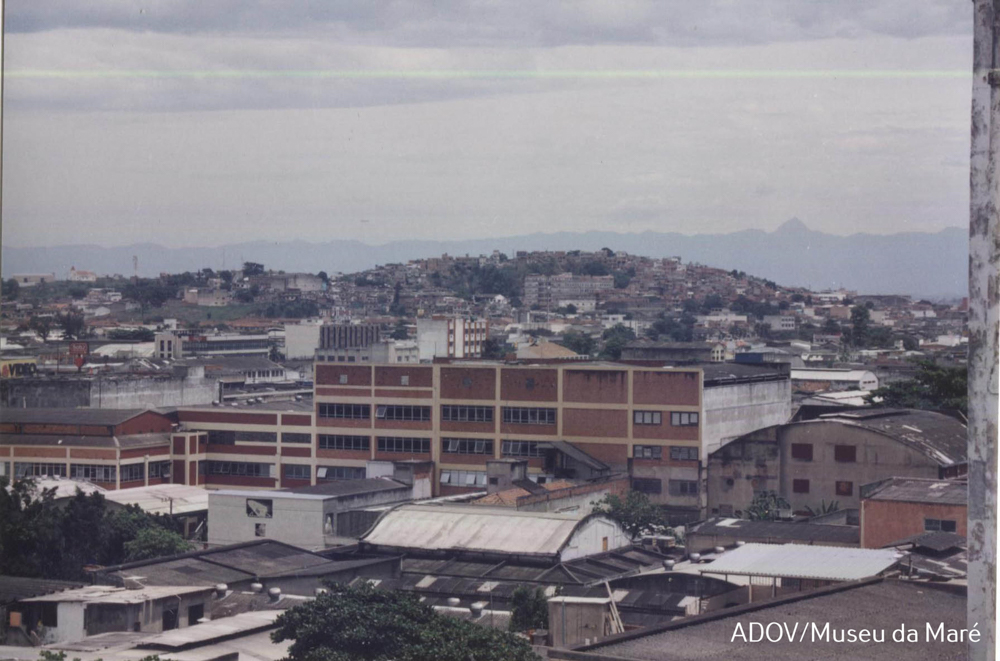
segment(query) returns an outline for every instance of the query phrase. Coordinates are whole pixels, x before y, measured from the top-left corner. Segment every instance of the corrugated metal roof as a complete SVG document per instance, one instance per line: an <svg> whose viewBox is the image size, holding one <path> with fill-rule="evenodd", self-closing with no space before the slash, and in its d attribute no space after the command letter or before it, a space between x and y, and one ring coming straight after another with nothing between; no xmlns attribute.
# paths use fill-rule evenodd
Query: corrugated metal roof
<svg viewBox="0 0 1000 661"><path fill-rule="evenodd" d="M712 562L699 567L700 573L725 574L842 581L856 580L878 575L895 565L904 555L893 550L880 550L844 547L812 546L790 544L778 545L750 543L725 553Z"/></svg>
<svg viewBox="0 0 1000 661"><path fill-rule="evenodd" d="M968 483L964 481L957 481L911 478L892 478L868 493L865 499L934 504L959 505L968 505Z"/></svg>
<svg viewBox="0 0 1000 661"><path fill-rule="evenodd" d="M426 550L465 550L514 554L557 555L587 515L576 514L510 511L506 508L406 505L387 512L361 541L371 545Z"/></svg>
<svg viewBox="0 0 1000 661"><path fill-rule="evenodd" d="M21 599L47 594L64 590L82 587L84 583L45 579L8 576L0 576L0 604L6 604Z"/></svg>
<svg viewBox="0 0 1000 661"><path fill-rule="evenodd" d="M3 408L0 412L0 419L8 423L34 423L57 424L101 425L118 425L145 412L149 409L104 409L82 408Z"/></svg>
<svg viewBox="0 0 1000 661"><path fill-rule="evenodd" d="M123 505L135 504L145 512L163 514L184 514L208 510L208 490L199 487L177 484L162 484L148 486L109 491L104 494L107 500Z"/></svg>
<svg viewBox="0 0 1000 661"><path fill-rule="evenodd" d="M821 524L801 522L763 521L727 518L718 518L708 520L689 531L689 537L695 535L717 537L735 537L742 541L797 541L857 545L860 540L859 528L854 526Z"/></svg>

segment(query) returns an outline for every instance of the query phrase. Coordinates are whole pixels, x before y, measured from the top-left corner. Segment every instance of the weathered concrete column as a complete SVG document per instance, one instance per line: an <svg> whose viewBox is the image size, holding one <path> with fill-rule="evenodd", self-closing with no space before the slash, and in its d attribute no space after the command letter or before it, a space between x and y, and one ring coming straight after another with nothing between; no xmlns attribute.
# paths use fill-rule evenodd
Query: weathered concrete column
<svg viewBox="0 0 1000 661"><path fill-rule="evenodd" d="M977 628L981 635L979 642L970 644L970 660L993 661L996 656L996 588L998 433L998 363L1000 359L998 348L1000 293L1000 229L997 222L1000 205L1000 183L997 171L1000 140L1000 0L974 0L974 59L971 122L969 309L968 457L969 463L968 551L969 555L968 626Z"/></svg>

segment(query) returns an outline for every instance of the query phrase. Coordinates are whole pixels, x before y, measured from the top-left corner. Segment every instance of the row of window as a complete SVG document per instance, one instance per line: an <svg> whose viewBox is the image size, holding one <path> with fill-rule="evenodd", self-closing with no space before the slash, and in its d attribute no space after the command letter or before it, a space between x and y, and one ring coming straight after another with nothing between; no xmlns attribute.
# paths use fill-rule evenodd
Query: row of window
<svg viewBox="0 0 1000 661"><path fill-rule="evenodd" d="M662 412L658 411L633 411L633 424L640 425L657 426L662 425ZM671 412L671 426L679 427L688 426L697 426L699 423L699 414L696 412Z"/></svg>
<svg viewBox="0 0 1000 661"><path fill-rule="evenodd" d="M440 483L445 485L460 486L483 487L487 485L487 476L485 471L464 471L442 470L440 476Z"/></svg>
<svg viewBox="0 0 1000 661"><path fill-rule="evenodd" d="M477 422L492 423L494 420L494 408L487 406L471 406L449 405L441 405L441 420L447 422Z"/></svg>
<svg viewBox="0 0 1000 661"><path fill-rule="evenodd" d="M68 474L70 478L94 482L113 483L119 476L117 465L70 464ZM67 477L67 469L65 464L36 462L15 462L15 476L19 478L32 477ZM120 482L145 481L145 463L121 465L120 475ZM165 461L149 462L149 478L165 478L170 476L170 461Z"/></svg>
<svg viewBox="0 0 1000 661"><path fill-rule="evenodd" d="M207 433L207 440L209 444L232 445L238 442L256 442L277 443L277 433L273 432L268 432L237 430L209 430ZM309 434L304 434L304 436L309 436Z"/></svg>
<svg viewBox="0 0 1000 661"><path fill-rule="evenodd" d="M284 479L311 480L311 466L307 465L293 464L286 464L284 467Z"/></svg>
<svg viewBox="0 0 1000 661"><path fill-rule="evenodd" d="M481 455L493 456L494 452L494 445L492 440L453 438L442 438L442 452L450 454Z"/></svg>
<svg viewBox="0 0 1000 661"><path fill-rule="evenodd" d="M835 494L838 496L844 496L849 497L853 496L854 490L854 485L852 481L835 481ZM792 489L793 493L806 494L810 493L810 480L806 479L792 479Z"/></svg>
<svg viewBox="0 0 1000 661"><path fill-rule="evenodd" d="M856 463L857 459L857 447L853 445L834 445L834 461L842 463ZM800 461L811 462L813 459L813 445L808 443L792 443L790 449L792 459Z"/></svg>
<svg viewBox="0 0 1000 661"><path fill-rule="evenodd" d="M502 407L502 423L510 424L556 425L557 410L553 408L523 407ZM486 406L441 405L441 421L456 422L480 422L489 423L494 421L494 408ZM376 419L411 421L431 421L431 406L391 405L376 405ZM318 407L318 415L322 418L355 419L369 419L372 406L365 404L336 404L320 403ZM678 427L699 426L699 414L695 412L670 412L670 425ZM663 411L634 411L633 420L636 425L662 425Z"/></svg>
<svg viewBox="0 0 1000 661"><path fill-rule="evenodd" d="M668 493L673 496L698 496L698 482L695 480L668 480ZM637 478L632 478L632 488L637 491L648 494L653 494L657 495L662 493L662 480L654 478Z"/></svg>
<svg viewBox="0 0 1000 661"><path fill-rule="evenodd" d="M673 446L669 446L669 458L673 461L698 461L698 448L694 447ZM633 456L637 459L653 459L658 460L662 459L664 446L635 445L633 449Z"/></svg>
<svg viewBox="0 0 1000 661"><path fill-rule="evenodd" d="M205 472L209 475L232 475L254 477L275 477L275 465L266 463L242 462L220 461L205 461Z"/></svg>
<svg viewBox="0 0 1000 661"><path fill-rule="evenodd" d="M317 480L341 480L364 479L366 476L366 469L363 467L337 466L331 466L329 467L317 467Z"/></svg>

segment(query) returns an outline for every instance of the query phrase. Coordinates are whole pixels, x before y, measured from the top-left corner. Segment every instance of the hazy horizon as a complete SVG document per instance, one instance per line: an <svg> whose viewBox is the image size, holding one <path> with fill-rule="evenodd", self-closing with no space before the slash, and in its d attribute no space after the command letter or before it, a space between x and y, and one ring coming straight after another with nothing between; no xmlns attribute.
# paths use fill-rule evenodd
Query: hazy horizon
<svg viewBox="0 0 1000 661"><path fill-rule="evenodd" d="M357 240L375 246L398 240L498 239L535 233L603 231L720 234L749 229L771 231L796 216L814 230L836 235L934 232L967 224L972 7L939 0L844 0L820 4L762 0L743 2L511 2L494 5L467 0L372 4L97 0L93 2L8 0L6 6L3 173L3 241L9 247L165 245L203 247L245 242Z"/></svg>

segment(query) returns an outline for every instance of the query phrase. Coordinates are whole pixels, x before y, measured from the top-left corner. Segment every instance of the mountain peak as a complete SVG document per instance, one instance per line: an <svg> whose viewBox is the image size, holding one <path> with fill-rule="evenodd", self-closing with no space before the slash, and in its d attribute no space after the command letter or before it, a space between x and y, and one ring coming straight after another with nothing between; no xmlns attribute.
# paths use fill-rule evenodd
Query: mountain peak
<svg viewBox="0 0 1000 661"><path fill-rule="evenodd" d="M810 230L805 223L796 217L792 217L777 228L774 233L796 233L809 232Z"/></svg>

